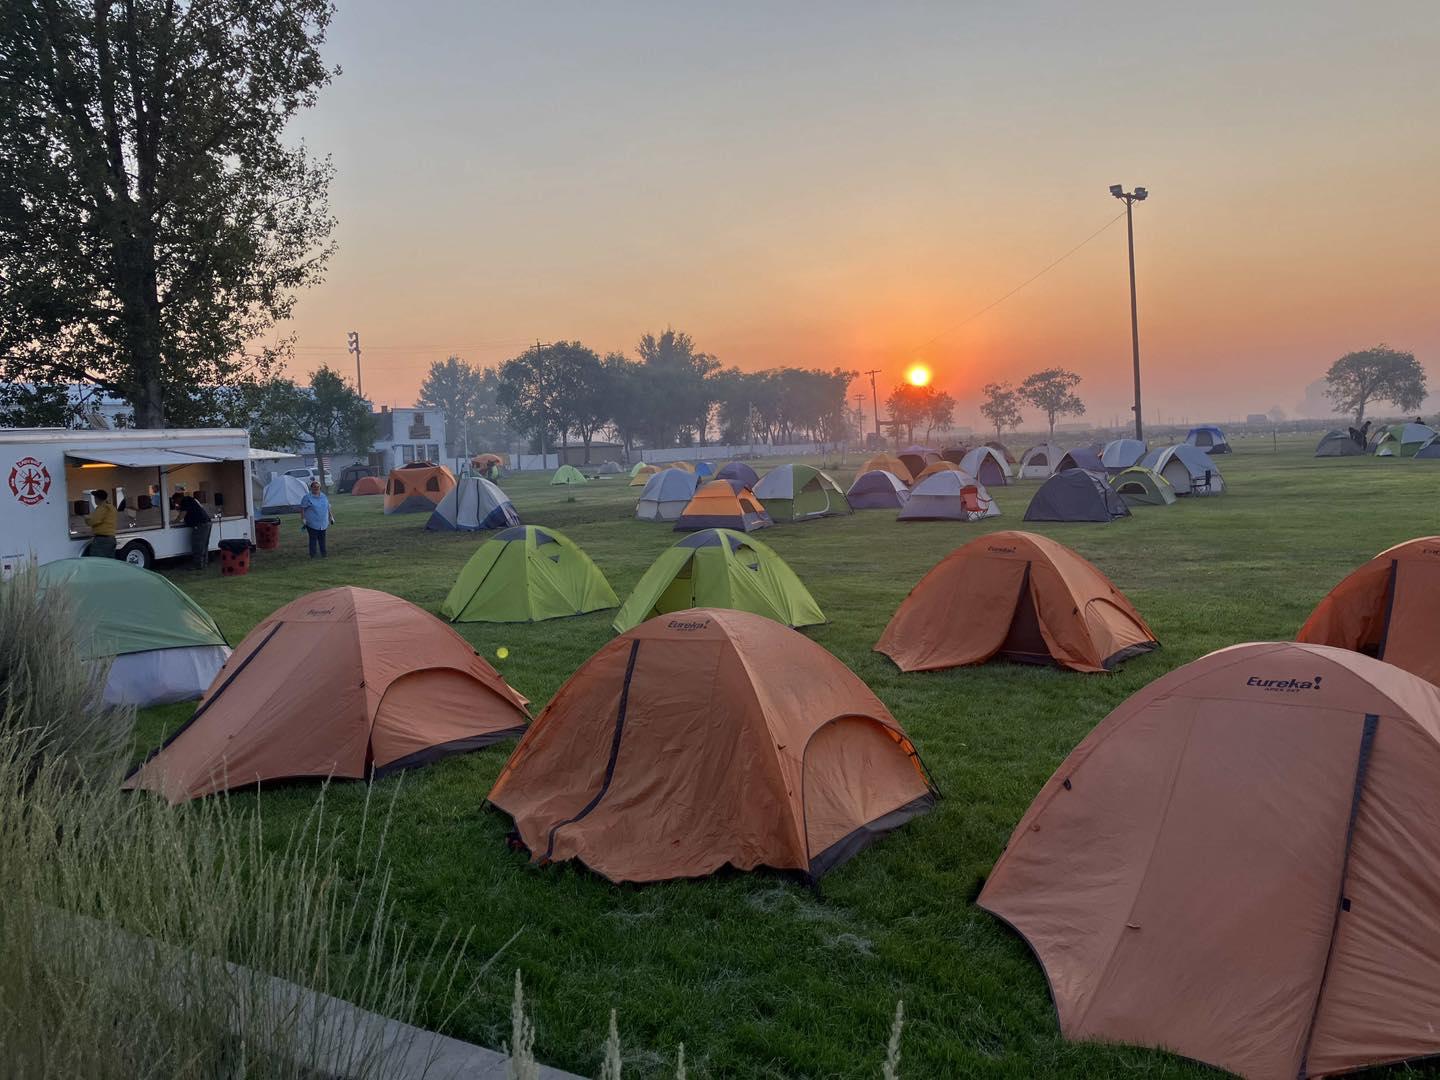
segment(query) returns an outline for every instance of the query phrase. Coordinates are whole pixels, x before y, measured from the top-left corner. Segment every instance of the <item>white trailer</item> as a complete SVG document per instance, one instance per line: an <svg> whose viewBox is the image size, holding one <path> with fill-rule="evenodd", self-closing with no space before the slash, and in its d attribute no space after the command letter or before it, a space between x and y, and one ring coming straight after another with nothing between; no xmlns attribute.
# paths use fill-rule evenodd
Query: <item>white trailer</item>
<svg viewBox="0 0 1440 1080"><path fill-rule="evenodd" d="M252 478L252 458L282 456L250 449L248 432L239 429L79 430L46 428L0 429L0 578L7 579L27 560L43 563L84 554L93 535L84 521L95 505L91 491L104 489L118 510L117 554L132 564L149 567L157 560L188 555L190 533L169 503L175 485L183 483L212 515L211 548L216 548L221 540L253 539L253 518L258 506Z"/></svg>

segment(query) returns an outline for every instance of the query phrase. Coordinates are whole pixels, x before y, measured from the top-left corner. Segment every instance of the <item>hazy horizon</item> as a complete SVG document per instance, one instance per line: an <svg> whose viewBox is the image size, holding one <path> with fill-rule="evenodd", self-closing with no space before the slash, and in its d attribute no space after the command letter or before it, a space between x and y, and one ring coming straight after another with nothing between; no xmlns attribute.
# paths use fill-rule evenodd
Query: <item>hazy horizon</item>
<svg viewBox="0 0 1440 1080"><path fill-rule="evenodd" d="M557 4L524 10L441 1L409 10L368 0L341 2L326 55L346 69L296 127L317 152L334 154L338 250L325 283L303 295L295 315L297 376L325 362L352 374L345 332L362 333L365 393L378 403L409 405L429 364L452 354L491 367L541 337L630 352L641 334L674 325L727 365L881 368L881 398L916 359L960 402L956 423L975 425L978 387L1057 364L1080 372L1088 420L1128 422L1130 335L1123 219L1004 303L973 317L1116 217L1124 208L1106 193L1112 182L1151 189L1135 216L1147 420L1220 420L1295 404L1336 357L1383 341L1412 351L1440 379L1439 263L1432 224L1440 218L1440 95L1429 67L1440 38L1440 8L1432 3L1234 5L1078 14L1068 5L727 5L722 9Z"/></svg>

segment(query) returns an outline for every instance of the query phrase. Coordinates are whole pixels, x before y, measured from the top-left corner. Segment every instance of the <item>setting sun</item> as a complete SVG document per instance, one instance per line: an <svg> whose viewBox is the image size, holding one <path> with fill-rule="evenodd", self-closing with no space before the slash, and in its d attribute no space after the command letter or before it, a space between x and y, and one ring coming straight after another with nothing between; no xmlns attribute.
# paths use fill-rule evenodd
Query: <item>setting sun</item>
<svg viewBox="0 0 1440 1080"><path fill-rule="evenodd" d="M909 367L906 372L905 377L910 384L919 387L928 386L932 377L932 372L927 366L917 363Z"/></svg>

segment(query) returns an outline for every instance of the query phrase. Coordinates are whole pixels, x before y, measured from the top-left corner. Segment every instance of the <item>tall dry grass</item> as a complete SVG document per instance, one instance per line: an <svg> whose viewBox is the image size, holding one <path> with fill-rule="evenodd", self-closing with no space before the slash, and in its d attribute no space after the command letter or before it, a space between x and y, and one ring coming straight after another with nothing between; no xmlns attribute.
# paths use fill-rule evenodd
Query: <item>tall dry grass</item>
<svg viewBox="0 0 1440 1080"><path fill-rule="evenodd" d="M0 587L0 1023L0 1056L7 1076L21 1078L296 1078L315 1075L316 1062L340 1076L383 1076L378 1027L355 1028L350 1011L320 1007L273 981L276 976L399 1020L413 1018L425 996L464 994L458 959L464 942L421 950L393 920L382 854L385 820L362 822L359 835L344 836L326 823L323 793L308 818L278 847L264 842L259 813L240 813L223 797L174 810L147 795L123 794L117 782L129 754L133 716L100 703L105 672L80 659L72 616L53 596L41 601L28 574ZM438 973L422 984L409 974L414 969Z"/></svg>

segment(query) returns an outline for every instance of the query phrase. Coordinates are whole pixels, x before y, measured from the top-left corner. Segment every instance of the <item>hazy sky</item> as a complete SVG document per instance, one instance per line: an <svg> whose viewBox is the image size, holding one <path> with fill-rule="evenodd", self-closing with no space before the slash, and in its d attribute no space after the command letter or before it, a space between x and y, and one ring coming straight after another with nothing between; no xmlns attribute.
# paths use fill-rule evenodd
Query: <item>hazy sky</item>
<svg viewBox="0 0 1440 1080"><path fill-rule="evenodd" d="M362 332L366 393L379 403L410 404L428 363L452 353L491 366L537 339L578 338L603 353L673 324L727 363L750 369L786 364L881 370L881 398L911 360L926 360L971 423L978 386L1059 363L1080 372L1092 419L1124 418L1130 399L1130 337L1123 219L993 311L971 317L1096 231L1124 208L1106 193L1111 182L1151 189L1135 215L1147 418L1221 419L1294 403L1339 354L1382 341L1414 350L1440 385L1440 2L1084 3L475 3L468 0L341 0L328 54L345 70L298 127L313 149L335 157L339 249L325 283L303 296L295 321L302 370L328 361L350 371L345 331Z"/></svg>

